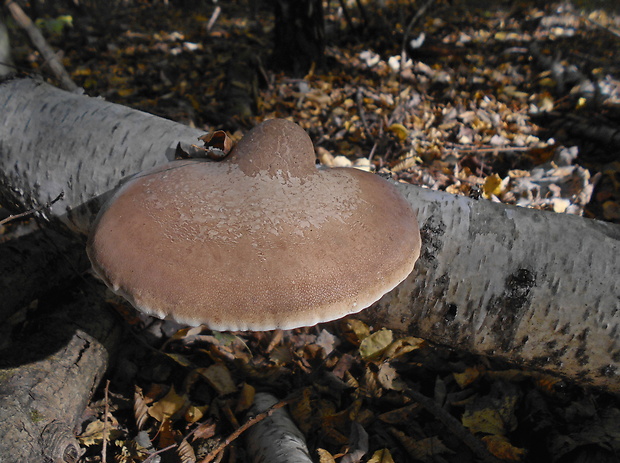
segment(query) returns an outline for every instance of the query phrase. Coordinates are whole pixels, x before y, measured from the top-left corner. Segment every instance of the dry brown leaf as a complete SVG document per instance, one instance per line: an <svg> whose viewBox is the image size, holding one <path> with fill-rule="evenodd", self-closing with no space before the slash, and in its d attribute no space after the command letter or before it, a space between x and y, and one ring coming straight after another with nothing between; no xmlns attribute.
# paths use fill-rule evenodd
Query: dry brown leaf
<svg viewBox="0 0 620 463"><path fill-rule="evenodd" d="M383 362L379 367L377 374L377 378L382 387L386 389L390 390L403 391L406 387L405 383L401 380L395 368L387 362Z"/></svg>
<svg viewBox="0 0 620 463"><path fill-rule="evenodd" d="M289 407L291 413L296 423L306 435L311 429L313 420L314 412L312 408L311 401L312 390L310 387L306 387L300 396L299 400L294 401Z"/></svg>
<svg viewBox="0 0 620 463"><path fill-rule="evenodd" d="M413 459L430 463L435 461L435 456L441 454L454 454L454 452L445 446L439 437L435 436L419 440L415 440L401 431L394 428L390 428L390 433L395 436Z"/></svg>
<svg viewBox="0 0 620 463"><path fill-rule="evenodd" d="M383 354L383 358L387 360L393 360L408 353L421 348L426 345L426 341L420 338L412 337L406 337L395 340L388 346Z"/></svg>
<svg viewBox="0 0 620 463"><path fill-rule="evenodd" d="M317 453L319 456L319 463L336 463L336 461L332 454L326 450L321 448L317 448Z"/></svg>
<svg viewBox="0 0 620 463"><path fill-rule="evenodd" d="M142 429L148 418L148 407L144 398L142 391L142 389L136 386L134 394L134 401L133 405L134 411L134 416L138 430Z"/></svg>
<svg viewBox="0 0 620 463"><path fill-rule="evenodd" d="M159 448L164 448L176 444L177 440L178 432L173 430L172 423L170 419L166 417L161 423L158 433L158 442Z"/></svg>
<svg viewBox="0 0 620 463"><path fill-rule="evenodd" d="M503 460L514 461L520 461L525 454L526 453L524 449L513 446L507 438L503 436L489 435L482 438L490 452L497 457Z"/></svg>
<svg viewBox="0 0 620 463"><path fill-rule="evenodd" d="M237 391L237 388L227 367L222 363L217 363L205 368L198 368L197 370L199 374L201 374L219 395L226 395L231 394Z"/></svg>
<svg viewBox="0 0 620 463"><path fill-rule="evenodd" d="M397 409L386 412L378 416L378 419L385 423L390 424L399 424L404 423L409 421L416 415L417 415L420 409L420 405L417 403L412 403L412 404L401 407Z"/></svg>
<svg viewBox="0 0 620 463"><path fill-rule="evenodd" d="M176 452L179 457L181 463L196 463L196 456L193 448L186 439L183 439L181 443L177 446Z"/></svg>
<svg viewBox="0 0 620 463"><path fill-rule="evenodd" d="M199 424L193 434L195 439L208 439L214 436L216 432L216 423L210 420Z"/></svg>

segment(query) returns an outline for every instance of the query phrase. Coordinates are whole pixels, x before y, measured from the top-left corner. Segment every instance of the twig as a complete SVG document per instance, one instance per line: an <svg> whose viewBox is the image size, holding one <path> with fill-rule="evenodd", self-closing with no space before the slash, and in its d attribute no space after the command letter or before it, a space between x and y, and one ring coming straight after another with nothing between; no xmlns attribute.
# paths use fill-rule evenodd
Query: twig
<svg viewBox="0 0 620 463"><path fill-rule="evenodd" d="M620 32L619 32L604 25L584 15L576 15L579 17L606 31L615 36L619 38L620 38Z"/></svg>
<svg viewBox="0 0 620 463"><path fill-rule="evenodd" d="M500 460L489 451L484 443L477 438L470 432L455 418L440 406L432 399L408 387L405 392L407 396L417 402L444 424L448 430L461 440L479 459L486 463L500 463Z"/></svg>
<svg viewBox="0 0 620 463"><path fill-rule="evenodd" d="M32 43L42 55L45 61L54 75L60 82L61 86L67 91L78 93L82 90L74 83L55 53L49 45L40 31L17 3L13 0L5 0L5 4L11 13L16 22L23 28L29 37Z"/></svg>
<svg viewBox="0 0 620 463"><path fill-rule="evenodd" d="M354 27L350 16L346 8L346 6L344 0L339 0L340 5L347 24L350 30L354 31Z"/></svg>
<svg viewBox="0 0 620 463"><path fill-rule="evenodd" d="M361 88L358 88L356 96L358 111L361 121L367 136L369 140L374 141L375 139L371 132L370 128L368 124L363 106L363 99L362 92Z"/></svg>
<svg viewBox="0 0 620 463"><path fill-rule="evenodd" d="M242 434L251 427L263 420L269 417L278 409L282 408L290 403L295 399L294 394L277 403L268 409L248 419L243 425L238 428L203 459L198 463L210 463L228 446Z"/></svg>
<svg viewBox="0 0 620 463"><path fill-rule="evenodd" d="M109 390L110 380L106 380L106 385L104 391L104 401L105 405L104 410L104 422L103 433L102 455L101 459L102 463L107 463L107 453L108 431L108 423L109 405L108 394Z"/></svg>
<svg viewBox="0 0 620 463"><path fill-rule="evenodd" d="M209 33L213 27L219 16L221 12L221 7L217 6L214 10L208 23L206 27L206 32Z"/></svg>
<svg viewBox="0 0 620 463"><path fill-rule="evenodd" d="M406 54L406 47L408 39L412 29L416 25L426 12L429 7L433 4L435 0L427 0L427 2L420 7L409 23L404 33L401 47L401 51L400 70L399 74L402 74L402 67L405 60Z"/></svg>
<svg viewBox="0 0 620 463"><path fill-rule="evenodd" d="M0 225L3 225L9 222L29 215L34 214L50 207L55 203L60 200L64 197L64 190L56 198L51 201L47 202L45 205L39 206L35 208L25 212L13 215L11 215L0 221Z"/></svg>
<svg viewBox="0 0 620 463"><path fill-rule="evenodd" d="M141 463L151 463L156 455L160 454L169 450L173 448L177 447L178 444L173 444L164 448L149 454L148 458Z"/></svg>
<svg viewBox="0 0 620 463"><path fill-rule="evenodd" d="M369 21L368 23L368 19L365 8L361 1L362 0L356 0L356 3L359 10L365 27L368 27Z"/></svg>

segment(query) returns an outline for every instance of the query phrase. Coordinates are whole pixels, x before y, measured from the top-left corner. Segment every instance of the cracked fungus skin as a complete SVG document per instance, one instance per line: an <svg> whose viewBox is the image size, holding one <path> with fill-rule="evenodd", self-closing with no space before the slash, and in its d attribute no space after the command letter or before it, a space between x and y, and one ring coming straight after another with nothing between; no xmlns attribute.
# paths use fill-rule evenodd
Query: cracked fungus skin
<svg viewBox="0 0 620 463"><path fill-rule="evenodd" d="M197 160L175 161L139 174L116 193L99 215L88 245L88 253L96 273L117 293L125 297L137 308L149 314L193 325L204 324L219 330L253 330L286 329L336 319L367 307L403 280L411 271L419 253L420 242L416 218L408 204L390 183L374 175L354 169L317 170L314 165L314 152L309 138L301 128L290 122L275 120L260 125L243 138L228 159L219 163Z"/></svg>

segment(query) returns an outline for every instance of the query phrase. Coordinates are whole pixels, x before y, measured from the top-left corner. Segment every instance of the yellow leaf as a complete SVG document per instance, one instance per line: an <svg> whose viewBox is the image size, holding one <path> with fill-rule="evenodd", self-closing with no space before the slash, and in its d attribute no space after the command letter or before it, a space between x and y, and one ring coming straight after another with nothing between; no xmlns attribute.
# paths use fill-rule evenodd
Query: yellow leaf
<svg viewBox="0 0 620 463"><path fill-rule="evenodd" d="M255 393L255 388L247 383L243 383L243 386L235 409L235 413L243 412L250 408L254 401Z"/></svg>
<svg viewBox="0 0 620 463"><path fill-rule="evenodd" d="M414 337L405 337L396 340L388 346L384 353L384 358L386 359L393 360L412 351L416 350L426 345L426 343L423 339Z"/></svg>
<svg viewBox="0 0 620 463"><path fill-rule="evenodd" d="M466 427L473 433L479 433L477 432L496 435L502 435L505 431L504 426L504 422L501 415L496 409L488 408L472 411L467 410L462 417L462 424Z"/></svg>
<svg viewBox="0 0 620 463"><path fill-rule="evenodd" d="M367 325L363 322L359 320L355 319L346 319L345 322L344 334L347 336L347 340L354 344L358 343L370 335L370 330Z"/></svg>
<svg viewBox="0 0 620 463"><path fill-rule="evenodd" d="M117 94L122 97L126 97L130 96L134 93L134 89L128 88L122 88L118 90L117 89Z"/></svg>
<svg viewBox="0 0 620 463"><path fill-rule="evenodd" d="M453 376L460 388L463 388L474 382L484 372L484 368L479 365L472 367L468 367L461 373L453 373Z"/></svg>
<svg viewBox="0 0 620 463"><path fill-rule="evenodd" d="M409 134L407 129L401 124L393 124L388 127L388 131L392 132L395 136L396 135L398 139L402 142L406 140Z"/></svg>
<svg viewBox="0 0 620 463"><path fill-rule="evenodd" d="M499 196L502 192L502 181L501 177L497 174L490 175L485 180L483 188L483 194L486 199L490 199L492 195L493 196Z"/></svg>
<svg viewBox="0 0 620 463"><path fill-rule="evenodd" d="M368 460L368 463L394 463L394 461L389 450L385 448L375 452L372 457Z"/></svg>
<svg viewBox="0 0 620 463"><path fill-rule="evenodd" d="M104 428L108 435L108 440L113 440L119 438L122 434L119 430L112 427L110 423L105 426L104 422L99 419L88 424L83 434L77 437L82 445L88 446L98 444L100 444L103 440Z"/></svg>
<svg viewBox="0 0 620 463"><path fill-rule="evenodd" d="M525 449L515 447L510 443L506 437L494 435L490 435L482 438L490 452L501 460L520 461L525 454Z"/></svg>
<svg viewBox="0 0 620 463"><path fill-rule="evenodd" d="M173 385L167 394L161 399L152 405L148 410L149 415L161 423L165 420L168 419L177 412L184 408L188 402L186 395L180 396L176 393Z"/></svg>
<svg viewBox="0 0 620 463"><path fill-rule="evenodd" d="M516 425L516 420L514 413L517 400L516 395L512 394L507 394L500 399L482 399L477 403L472 404L471 408L466 410L462 417L462 423L466 427L473 433L482 433L496 435L504 435L508 432L512 431Z"/></svg>
<svg viewBox="0 0 620 463"><path fill-rule="evenodd" d="M189 423L194 423L201 420L208 408L207 404L203 406L190 405L185 412L185 420Z"/></svg>
<svg viewBox="0 0 620 463"><path fill-rule="evenodd" d="M331 453L324 449L320 448L317 449L317 455L318 453L320 459L318 463L336 463L335 459L334 458Z"/></svg>
<svg viewBox="0 0 620 463"><path fill-rule="evenodd" d="M382 329L363 339L359 348L360 354L364 360L376 359L381 355L392 342L393 338L392 330Z"/></svg>

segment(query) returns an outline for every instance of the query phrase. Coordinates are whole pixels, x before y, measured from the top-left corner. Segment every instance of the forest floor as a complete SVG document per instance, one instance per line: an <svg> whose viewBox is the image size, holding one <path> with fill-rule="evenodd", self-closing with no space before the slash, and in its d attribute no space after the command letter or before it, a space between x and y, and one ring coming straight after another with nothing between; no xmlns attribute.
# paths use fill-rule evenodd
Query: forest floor
<svg viewBox="0 0 620 463"><path fill-rule="evenodd" d="M225 128L235 140L262 120L275 117L291 118L310 133L322 164L351 166L379 172L401 181L468 196L620 223L620 16L609 9L582 9L570 3L492 2L476 7L458 0L449 3L437 1L412 24L417 5L407 1L369 2L345 2L347 15L336 1L326 9L327 36L326 64L299 78L269 69L273 18L268 8L247 2L209 3L193 9L136 1L112 8L99 1L80 12L57 9L36 21L75 82L89 94L211 131ZM529 462L620 461L620 400L599 391L582 389L563 379L455 351L371 327L353 319L285 332L253 333L216 333L203 327L186 329L144 319L118 303L133 331L108 375L109 386L98 391L86 414L79 434L85 453L82 461L101 462L104 426L108 432L106 461L143 462L156 450L170 448L148 461L197 462L242 423L256 391L269 391L281 398L298 391L289 411L306 436L314 458L322 462L469 462L481 457L444 426L434 410L426 409L402 391L409 387L425 394L480 439L498 459ZM17 27L11 26L16 63L24 73L39 73L56 83ZM220 457L227 462L249 462L243 446L234 441Z"/></svg>

